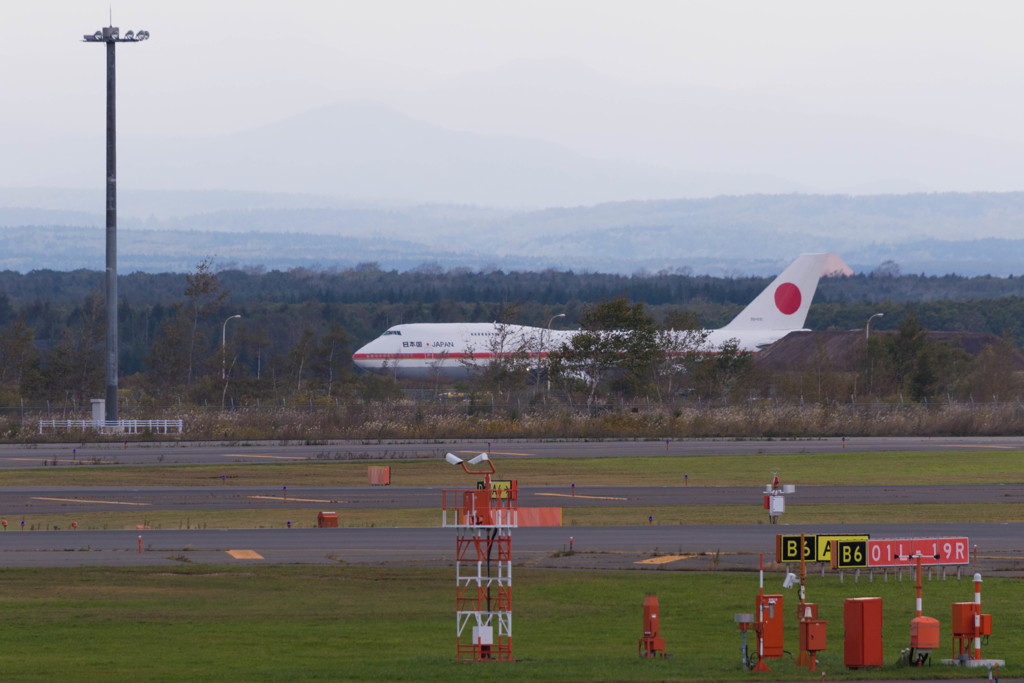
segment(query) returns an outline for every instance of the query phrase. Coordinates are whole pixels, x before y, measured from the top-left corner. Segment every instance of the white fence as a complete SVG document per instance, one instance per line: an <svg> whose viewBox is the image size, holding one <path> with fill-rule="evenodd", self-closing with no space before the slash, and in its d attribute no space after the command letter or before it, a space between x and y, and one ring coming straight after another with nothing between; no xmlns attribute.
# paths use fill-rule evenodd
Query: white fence
<svg viewBox="0 0 1024 683"><path fill-rule="evenodd" d="M133 434L148 430L154 433L160 433L167 434L173 429L179 433L183 432L183 423L182 419L172 420L118 420L114 421L92 420L60 420L51 419L39 421L39 433L43 434L45 428L75 430L94 429L115 432Z"/></svg>

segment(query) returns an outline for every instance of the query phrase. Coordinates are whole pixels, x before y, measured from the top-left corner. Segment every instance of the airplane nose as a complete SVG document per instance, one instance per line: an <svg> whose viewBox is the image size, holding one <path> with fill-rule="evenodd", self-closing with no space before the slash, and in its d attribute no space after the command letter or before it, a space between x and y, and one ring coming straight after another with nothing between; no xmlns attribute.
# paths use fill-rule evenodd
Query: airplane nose
<svg viewBox="0 0 1024 683"><path fill-rule="evenodd" d="M374 343L371 343L364 345L353 354L353 364L363 370L372 370L371 349Z"/></svg>

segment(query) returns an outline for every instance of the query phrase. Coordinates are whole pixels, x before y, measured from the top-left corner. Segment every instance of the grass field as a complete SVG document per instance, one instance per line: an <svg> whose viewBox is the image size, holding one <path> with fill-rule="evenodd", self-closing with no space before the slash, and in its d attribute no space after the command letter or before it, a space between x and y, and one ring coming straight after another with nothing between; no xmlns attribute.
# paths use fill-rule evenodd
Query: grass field
<svg viewBox="0 0 1024 683"><path fill-rule="evenodd" d="M0 668L6 679L22 681L343 680L662 681L821 680L821 676L795 666L790 656L768 662L774 673L758 676L742 670L739 649L741 638L732 614L753 611L758 579L754 574L647 572L564 572L518 569L514 582L513 663L455 664L454 574L452 570L258 566L249 568L105 569L3 570L1 576ZM935 664L921 669L896 668L899 651L908 645L915 596L912 582L840 583L832 577L808 580L808 601L819 603L819 616L828 621L828 649L819 656L828 679L984 677L984 671L972 673ZM842 660L842 600L862 596L883 597L885 668L846 672ZM1024 674L1016 660L1024 647L1024 631L1012 627L1024 597L1023 582L995 579L983 583L983 611L993 614L994 633L983 654L1008 660L1002 677ZM941 621L943 649L936 657L948 657L950 604L974 598L971 581L925 582L924 613ZM649 660L637 658L637 639L641 634L643 597L650 592L659 596L662 633L672 658ZM796 650L795 591L783 591L779 574L766 575L766 593L785 593L786 650Z"/></svg>
<svg viewBox="0 0 1024 683"><path fill-rule="evenodd" d="M682 456L611 458L521 458L497 455L493 457L500 479L517 479L523 486L618 485L653 486L764 486L777 471L784 482L802 485L890 485L1024 483L1024 452L1016 450L986 450L982 451L899 452L826 454ZM0 471L0 486L62 485L67 486L325 486L367 486L367 464L382 464L374 461L347 462L314 460L297 463L150 466L92 465L64 465ZM439 460L390 461L393 486L464 486L467 480L463 473ZM586 443L580 443L579 450L585 455Z"/></svg>

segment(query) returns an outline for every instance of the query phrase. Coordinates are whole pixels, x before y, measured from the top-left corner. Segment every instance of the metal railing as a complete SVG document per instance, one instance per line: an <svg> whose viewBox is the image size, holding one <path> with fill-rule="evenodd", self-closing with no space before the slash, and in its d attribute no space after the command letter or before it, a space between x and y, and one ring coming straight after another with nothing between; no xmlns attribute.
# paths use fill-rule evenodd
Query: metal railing
<svg viewBox="0 0 1024 683"><path fill-rule="evenodd" d="M118 420L114 421L96 420L64 420L50 419L48 420L39 420L39 434L43 434L45 428L71 430L76 429L81 430L90 429L115 431L120 433L137 434L141 431L168 434L172 428L181 434L183 430L183 423L182 419L172 420Z"/></svg>

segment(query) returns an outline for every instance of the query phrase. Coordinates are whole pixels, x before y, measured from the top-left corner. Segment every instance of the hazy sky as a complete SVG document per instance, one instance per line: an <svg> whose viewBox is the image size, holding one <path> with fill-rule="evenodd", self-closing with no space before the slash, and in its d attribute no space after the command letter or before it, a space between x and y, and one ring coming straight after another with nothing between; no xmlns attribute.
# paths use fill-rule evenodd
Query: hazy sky
<svg viewBox="0 0 1024 683"><path fill-rule="evenodd" d="M118 129L123 136L202 137L242 131L339 100L372 99L436 124L491 133L535 136L599 155L622 155L645 145L638 136L609 141L607 120L588 128L586 110L555 112L543 120L496 114L475 119L463 107L486 74L528 60L586 67L599 78L585 88L673 92L678 87L712 89L742 108L747 102L849 117L851 127L910 126L998 148L1024 144L1024 39L1024 2L863 1L854 2L600 1L375 1L151 0L123 3L89 0L2 1L0 23L6 30L0 45L0 140L39 140L103 132L104 49L80 39L107 24L110 10L120 31L148 29L153 37L145 44L118 46ZM1013 189L972 186L970 170L938 189ZM558 82L555 68L548 89L575 85ZM448 111L438 93L453 92Z"/></svg>

